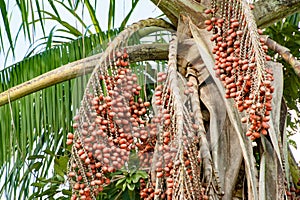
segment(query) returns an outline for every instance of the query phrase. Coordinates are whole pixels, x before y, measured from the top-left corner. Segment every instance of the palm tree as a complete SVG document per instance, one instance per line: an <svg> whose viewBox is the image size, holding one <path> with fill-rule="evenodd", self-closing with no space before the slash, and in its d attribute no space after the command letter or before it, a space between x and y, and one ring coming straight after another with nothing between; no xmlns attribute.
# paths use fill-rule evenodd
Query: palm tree
<svg viewBox="0 0 300 200"><path fill-rule="evenodd" d="M288 150L285 132L286 104L281 100L283 91L281 84L283 80L279 65L274 63L275 91L273 99L273 118L268 136L255 140L257 146L253 147L251 141L244 134L246 127L240 123L240 116L231 101L224 100L223 87L208 66L214 65L214 60L209 53L212 44L208 43L207 33L200 30L208 16L201 14L206 8L210 7L210 0L199 3L192 1L153 1L170 20L172 24L153 19L140 22L124 30L126 23L138 1L131 1L131 9L118 29L112 29L117 1L110 1L108 31L104 32L100 27L95 10L97 2L87 1L48 1L53 12L46 11L41 3L31 4L26 1L16 1L23 21L20 31L24 31L25 36L31 39L31 27L36 27L39 22L43 31L48 20L56 20L62 27L61 32L66 32L68 36L55 36L54 29L46 36L44 41L30 52L31 56L16 64L1 71L1 79L2 87L0 97L1 111L3 118L0 124L1 134L0 171L6 174L1 191L8 199L17 198L64 198L71 195L71 190L67 184L63 188L67 173L75 194L73 179L71 175L73 165L82 163L77 157L76 148L66 145L75 138L81 137L82 129L73 130L74 125L73 118L79 110L79 118L87 120L92 118L83 116L84 111L90 109L87 103L91 91L105 94L108 83L98 81L99 75L114 75L114 65L106 61L115 59L114 55L116 51L126 49L132 63L148 60L166 60L169 51L169 64L167 77L163 78L164 73L157 73L160 78L170 80L164 84L172 93L163 93L172 97L173 104L165 108L173 116L170 124L163 124L158 127L175 129L173 143L167 143L171 147L176 147L181 158L179 164L182 168L182 173L190 170L193 178L187 176L183 179L173 177L173 181L186 184L171 194L179 198L200 196L205 199L207 194L212 198L241 198L243 194L250 199L263 199L267 196L277 200L289 193L297 182L298 171ZM132 199L150 195L155 192L155 199L160 195L157 189L164 189L164 182L168 178L165 174L162 180L157 170L133 169L138 155L132 153L126 170L121 169L105 175L105 179L111 180L99 197L103 199L113 198ZM291 48L292 53L297 57L297 48L295 43L289 43L289 39L300 37L296 27L300 17L296 14L282 22L269 26L275 21L280 20L274 13L265 14L266 1L258 1L254 10L257 24L262 27L270 26L266 32L275 39L286 32L292 32L285 41L277 41ZM289 108L297 109L296 105L299 100L299 64L291 57L285 63L284 82L293 82L293 86L285 86L290 92L284 94ZM139 84L143 86L147 81L147 77L152 80L157 75L148 69L145 76L143 64L139 63L130 66L137 75ZM11 52L15 52L8 19L6 3L0 2L5 31L10 45ZM62 6L65 11L71 13L83 29L84 34L74 26L63 20L58 11L58 6ZM160 82L147 85L139 94L141 101L149 101L157 84L159 89ZM87 10L90 16L95 32L81 19L78 12L82 7ZM187 132L198 138L195 144L188 139L187 143L196 147L178 146ZM141 38L149 34L156 38L156 44L141 44ZM170 44L170 51L164 41L166 32L177 33ZM157 142L153 147L154 155L153 159L159 163L159 148L165 144ZM274 52L285 58L290 55L277 43ZM284 17L299 10L284 10L284 3L277 5L281 13L285 13ZM190 85L193 94L183 95L181 85ZM157 72L166 71L164 62L158 62ZM152 191L151 186L144 184L144 180L157 182ZM33 55L40 45L44 45L45 50ZM189 18L179 16L182 11L189 13ZM160 111L153 103L152 107L154 114ZM272 40L267 39L265 44L271 47ZM203 160L199 163L193 160L197 156ZM28 20L29 16L36 11L37 15ZM297 8L299 1L293 1L293 6ZM181 124L179 119L189 123ZM157 132L159 137L164 132ZM92 179L85 180L90 184ZM20 84L17 88L11 88Z"/></svg>

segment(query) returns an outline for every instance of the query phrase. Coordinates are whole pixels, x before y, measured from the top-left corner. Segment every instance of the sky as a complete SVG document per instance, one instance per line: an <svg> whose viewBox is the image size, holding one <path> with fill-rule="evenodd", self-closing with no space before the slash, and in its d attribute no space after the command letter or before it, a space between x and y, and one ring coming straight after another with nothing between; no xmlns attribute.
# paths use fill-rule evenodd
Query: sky
<svg viewBox="0 0 300 200"><path fill-rule="evenodd" d="M150 17L157 17L163 13L149 0L140 0L137 6L128 22L128 26L129 25L142 19L146 19ZM30 42L23 37L21 33L17 41L16 51L15 58L10 54L6 63L5 62L5 55L2 53L0 53L0 70L5 66L9 66L14 63L18 61L22 60L29 48ZM15 0L6 0L7 7L9 7L9 17L13 26L11 26L13 37L17 34L19 27L21 23L21 16L17 14L20 12L13 12L18 9L15 4ZM102 30L107 30L108 12L109 4L109 0L101 1L103 0L98 0L96 11L99 22ZM125 3L129 0L118 0L117 3L116 8L115 27L119 27L123 19L131 8ZM80 27L79 26L74 18L63 9L58 9L62 19L69 22L76 27ZM87 25L91 25L92 23L89 17L87 10L82 11L80 10L79 14L83 20ZM55 23L49 20L45 29L46 34L49 33L52 27L56 25ZM44 36L40 28L38 28L34 37L35 41ZM52 10L47 2L48 1L43 1L46 9L44 10ZM4 24L2 19L0 19L0 26L3 31ZM4 46L8 47L9 45L7 38L4 42ZM57 25L56 30L60 27ZM86 30L82 29L82 33ZM37 22L37 28L39 25Z"/></svg>
<svg viewBox="0 0 300 200"><path fill-rule="evenodd" d="M151 17L156 17L163 13L149 0L140 0L130 19L128 25L139 20L144 19ZM10 53L10 55L7 61L6 66L8 66L22 59L26 53L29 47L29 42L24 39L21 34L16 47L16 55L15 60ZM107 26L107 15L108 5L109 1L98 1L97 10L97 14L99 18L101 29L105 30ZM128 6L126 6L126 1L128 4L128 0L119 0L117 5L116 12L116 20L115 27L119 27L121 21L129 10ZM14 10L17 9L12 0L6 0L7 4L10 8L11 18L12 24L15 24L11 28L13 29L12 33L16 34L19 26L21 22L19 16L15 14ZM297 150L292 147L291 148L297 161L300 161L300 133L299 133L290 138L298 143L299 148ZM74 19L63 10L59 10L63 18L67 21L73 21L74 24L76 24ZM82 19L86 22L91 23L87 12L82 12ZM55 24L49 21L46 27L46 34L50 31ZM5 55L0 54L0 70L4 65ZM35 37L36 40L42 37L42 32L37 30ZM0 27L3 27L3 22L4 21L0 20ZM8 46L8 41L4 39L4 43ZM45 4L46 7L50 5Z"/></svg>

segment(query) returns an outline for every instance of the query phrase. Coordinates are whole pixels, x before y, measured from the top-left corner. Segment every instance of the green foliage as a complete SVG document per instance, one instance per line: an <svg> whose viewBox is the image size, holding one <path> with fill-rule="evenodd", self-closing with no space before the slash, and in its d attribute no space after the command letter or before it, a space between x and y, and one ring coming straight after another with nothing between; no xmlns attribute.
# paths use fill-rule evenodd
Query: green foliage
<svg viewBox="0 0 300 200"><path fill-rule="evenodd" d="M0 186L0 196L4 193L8 199L24 199L33 191L30 198L34 199L42 197L50 199L57 193L69 194L68 190L61 190L60 186L65 182L66 164L66 134L72 130L72 118L77 112L88 77L83 76L48 88L27 96L8 105L0 107L0 112L5 118L1 119L0 128L1 133L0 144L0 172L5 174L4 184ZM56 0L42 1L36 0L34 5L31 1L14 1L9 3L17 4L16 12L20 12L22 23L19 30L23 30L23 36L30 40L37 29L36 22L40 23L44 37L32 44L24 60L0 71L0 93L10 88L63 65L103 51L110 39L121 31L110 26L108 33L101 30L96 13L97 1L70 1ZM10 43L10 49L12 53L19 34L13 39L8 18L8 12L6 4L4 0L0 5L6 35ZM62 10L71 15L85 30L84 32L78 27L70 23L59 14ZM80 8L88 10L93 24L88 26L82 19ZM52 27L50 33L46 37L45 30L46 23L50 20L62 27L56 30L56 26ZM132 2L132 7L124 21L125 26L138 0ZM3 39L3 31L0 31L1 46L0 51L4 52ZM114 16L109 16L109 24L114 24ZM114 9L115 5L113 0L110 9ZM91 27L94 27L97 34L93 34ZM36 54L39 47L42 53ZM66 32L71 36L66 36ZM35 53L35 56L29 57ZM49 169L55 170L49 172ZM68 43L65 41L73 41Z"/></svg>
<svg viewBox="0 0 300 200"><path fill-rule="evenodd" d="M0 151L0 171L6 173L6 177L5 184L1 186L0 196L4 192L9 198L22 199L26 199L30 193L30 199L40 198L53 199L56 194L64 196L68 196L70 193L68 186L62 188L61 186L66 182L66 166L69 155L69 147L65 146L67 133L72 131L72 117L75 115L80 104L87 80L89 76L85 76L64 82L27 96L10 104L0 107L0 111L7 116L13 115L0 123L1 134L0 147L4 151ZM114 37L120 30L112 30L103 36L96 34L81 38L72 42L60 45L28 58L23 61L1 71L0 76L3 77L1 84L1 92L60 66L79 59L101 52L105 48L110 37ZM127 180L125 185L120 183L122 188L110 186L104 190L110 195L114 194L112 190L116 192L116 195L121 195L123 199L129 199L136 195L138 191L138 186L136 181L141 176L146 175L139 171L124 175ZM143 66L139 65L133 65L133 71L139 75L138 78L140 84L146 86L146 79L145 81ZM129 43L135 44L139 41L139 37L134 37ZM154 75L152 70L148 70L150 74L145 74L152 79ZM10 126L11 121L15 122L14 126ZM164 67L157 66L159 70ZM98 38L102 36L102 41ZM14 160L10 159L15 156ZM13 191L9 190L13 187Z"/></svg>
<svg viewBox="0 0 300 200"><path fill-rule="evenodd" d="M48 178L44 177L37 177L34 183L30 184L34 187L34 192L30 195L29 199L47 198L48 199L65 199L70 197L71 196L71 192L68 187L62 187L65 181L65 175L67 172L67 166L69 158L67 155L63 156L59 156L54 154L55 153L48 149L43 152L48 155L44 157L46 162L46 160L54 160L54 171L53 176ZM39 159L34 156L31 157L34 159ZM54 196L59 196L59 198L58 198Z"/></svg>
<svg viewBox="0 0 300 200"><path fill-rule="evenodd" d="M104 187L104 188L103 192L99 195L98 199L101 200L130 200L134 199L138 200L139 198L139 190L140 182L139 184L140 179L144 179L144 180L148 178L148 174L144 171L135 169L123 169L111 174L110 175L110 179L111 177L112 181L108 186Z"/></svg>
<svg viewBox="0 0 300 200"><path fill-rule="evenodd" d="M0 0L0 9L2 17L0 21L4 23L4 30L0 30L0 53L5 52L7 58L10 53L15 53L15 48L18 48L17 43L18 37L23 33L24 38L30 42L33 47L30 51L34 51L36 47L45 46L49 47L50 42L54 38L56 39L58 44L76 39L80 37L97 33L101 42L104 42L107 32L109 40L115 35L108 32L102 31L104 27L100 27L99 19L100 19L97 9L97 5L101 4L101 2L94 0L69 1L61 0L46 0L48 1L40 0L31 1L21 0ZM111 30L114 29L115 15L115 9L118 1L114 0L110 0L110 3L108 15L108 25L107 30ZM124 29L139 0L133 0L126 6L130 8L123 20L120 29ZM20 25L14 25L12 30L9 15L16 16L20 15L22 21ZM92 23L87 24L83 19L83 11L87 12ZM55 23L51 28L51 32L46 34L45 26L49 26L50 21ZM40 31L41 31L45 37L35 40L35 34ZM9 42L9 47L6 47L4 41L6 38ZM43 40L42 44L38 44L34 41L39 41ZM17 26L18 34L13 34ZM54 31L55 26L58 25L58 29ZM64 15L60 15L59 13L64 13ZM9 10L10 7L14 9Z"/></svg>
<svg viewBox="0 0 300 200"><path fill-rule="evenodd" d="M291 156L289 154L288 158L289 166L290 166L291 176L291 180L298 190L299 188L300 190L300 186L297 185L298 180L299 182L300 175L299 166L297 166L297 164Z"/></svg>
<svg viewBox="0 0 300 200"><path fill-rule="evenodd" d="M3 23L4 21L5 31L6 31L10 46L12 49L12 50L14 49L11 33L8 17L8 14L6 8L7 8L6 4L4 0L0 0L0 7ZM1 40L2 42L2 36L0 33ZM0 50L4 49L3 48L2 46L2 49L0 45ZM0 44L3 45L3 43Z"/></svg>
<svg viewBox="0 0 300 200"><path fill-rule="evenodd" d="M37 195L43 194L48 195L50 191L57 192L56 188L65 181L63 177L58 185L58 181L57 176L64 177L66 161L66 137L67 133L72 131L72 118L76 113L80 103L88 77L83 76L48 88L32 94L6 105L0 107L0 113L6 117L1 119L0 126L1 137L0 142L0 172L6 174L6 178L3 185L0 186L0 195L5 192L12 199L13 197L19 199L25 198L31 189L32 183L41 184L41 180L47 179L55 180L53 186L52 181L44 187L40 187L35 193ZM100 43L99 34L95 34L88 37L81 38L72 42L61 45L26 59L21 62L0 71L0 93L10 88L51 70L71 62L101 52L106 45L105 43ZM53 173L48 171L54 163L54 178L50 176ZM114 36L119 30L109 32ZM108 41L107 37L101 40Z"/></svg>
<svg viewBox="0 0 300 200"><path fill-rule="evenodd" d="M132 152L131 151L130 158L127 169L123 168L113 173L109 174L109 179L110 177L111 182L108 186L104 187L104 189L100 194L98 198L98 200L134 200L132 199L138 200L140 199L139 192L141 191L139 190L140 184L140 180L143 179L146 181L148 179L148 175L146 171L140 170L138 168L139 161L137 156L136 153Z"/></svg>

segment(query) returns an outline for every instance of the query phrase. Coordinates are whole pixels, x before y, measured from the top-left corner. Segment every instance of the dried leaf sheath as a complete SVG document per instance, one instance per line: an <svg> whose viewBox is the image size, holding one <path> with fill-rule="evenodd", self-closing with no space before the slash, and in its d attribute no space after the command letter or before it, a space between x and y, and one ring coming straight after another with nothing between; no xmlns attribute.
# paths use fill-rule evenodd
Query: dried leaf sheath
<svg viewBox="0 0 300 200"><path fill-rule="evenodd" d="M245 138L246 136L242 134L243 132L243 128L240 121L240 116L236 109L233 108L234 104L230 101L226 101L224 98L224 101L228 115L237 135L242 151L245 162L246 170L248 171L249 177L246 178L252 181L248 184L253 188L248 189L248 193L253 193L255 199L257 199L257 194L256 179L254 173L255 173L255 169L252 146L250 142ZM199 29L189 20L189 25L193 36L195 40L198 47L199 52L206 66L213 66L214 60L207 47L205 39L206 39L204 31L203 32ZM212 67L207 67L208 71L213 77L215 83L219 91L225 98L225 93L222 84L217 78L213 76L214 73Z"/></svg>

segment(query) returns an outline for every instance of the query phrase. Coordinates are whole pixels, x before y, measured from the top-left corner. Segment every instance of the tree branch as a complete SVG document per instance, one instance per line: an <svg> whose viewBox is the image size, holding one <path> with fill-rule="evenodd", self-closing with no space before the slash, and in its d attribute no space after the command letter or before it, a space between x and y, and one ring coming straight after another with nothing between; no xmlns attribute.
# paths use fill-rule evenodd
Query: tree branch
<svg viewBox="0 0 300 200"><path fill-rule="evenodd" d="M280 20L288 16L300 11L300 0L261 0L255 3L254 15L256 19L257 25L260 27L267 27Z"/></svg>
<svg viewBox="0 0 300 200"><path fill-rule="evenodd" d="M4 92L0 93L0 106L3 105L32 93L48 87L80 76L86 74L91 73L96 65L97 65L102 54L96 54L96 55L73 62L53 70L39 76L14 87L11 88ZM143 45L131 46L126 49L130 55L130 62L136 62L148 60L163 60L167 59L168 55L168 44L141 44Z"/></svg>
<svg viewBox="0 0 300 200"><path fill-rule="evenodd" d="M177 26L179 15L184 12L184 14L189 16L196 25L200 23L200 22L204 22L205 18L202 14L203 13L205 9L207 4L199 3L193 0L151 0L155 5L159 7L162 11L170 20L175 26Z"/></svg>
<svg viewBox="0 0 300 200"><path fill-rule="evenodd" d="M205 18L202 14L205 9L210 6L211 0L150 0L163 11L173 24L177 26L177 22L179 18L179 15L183 12L191 18L194 24L202 26ZM254 4L256 8L253 10L256 21L258 26L262 28L270 25L279 20L292 14L300 11L300 0L260 0Z"/></svg>
<svg viewBox="0 0 300 200"><path fill-rule="evenodd" d="M91 73L95 66L97 65L102 54L96 54L96 55L73 62L63 66L39 76L33 79L16 86L0 94L0 106L6 104L10 101L13 101L27 95L40 90L48 87L80 76L86 74ZM168 44L145 44L141 45L128 47L128 51L130 54L130 58L131 62L135 62L149 60L163 60L167 59L168 55ZM271 39L265 36L266 42L269 48L275 51L281 55L285 61L291 65L295 71L295 72L300 78L300 62L293 57L290 53L288 49L280 45Z"/></svg>
<svg viewBox="0 0 300 200"><path fill-rule="evenodd" d="M289 64L291 65L295 72L298 77L300 77L300 62L291 54L289 49L283 46L282 46L273 40L267 37L268 36L263 36L266 42L266 45L272 50L276 52L281 55L284 60Z"/></svg>

